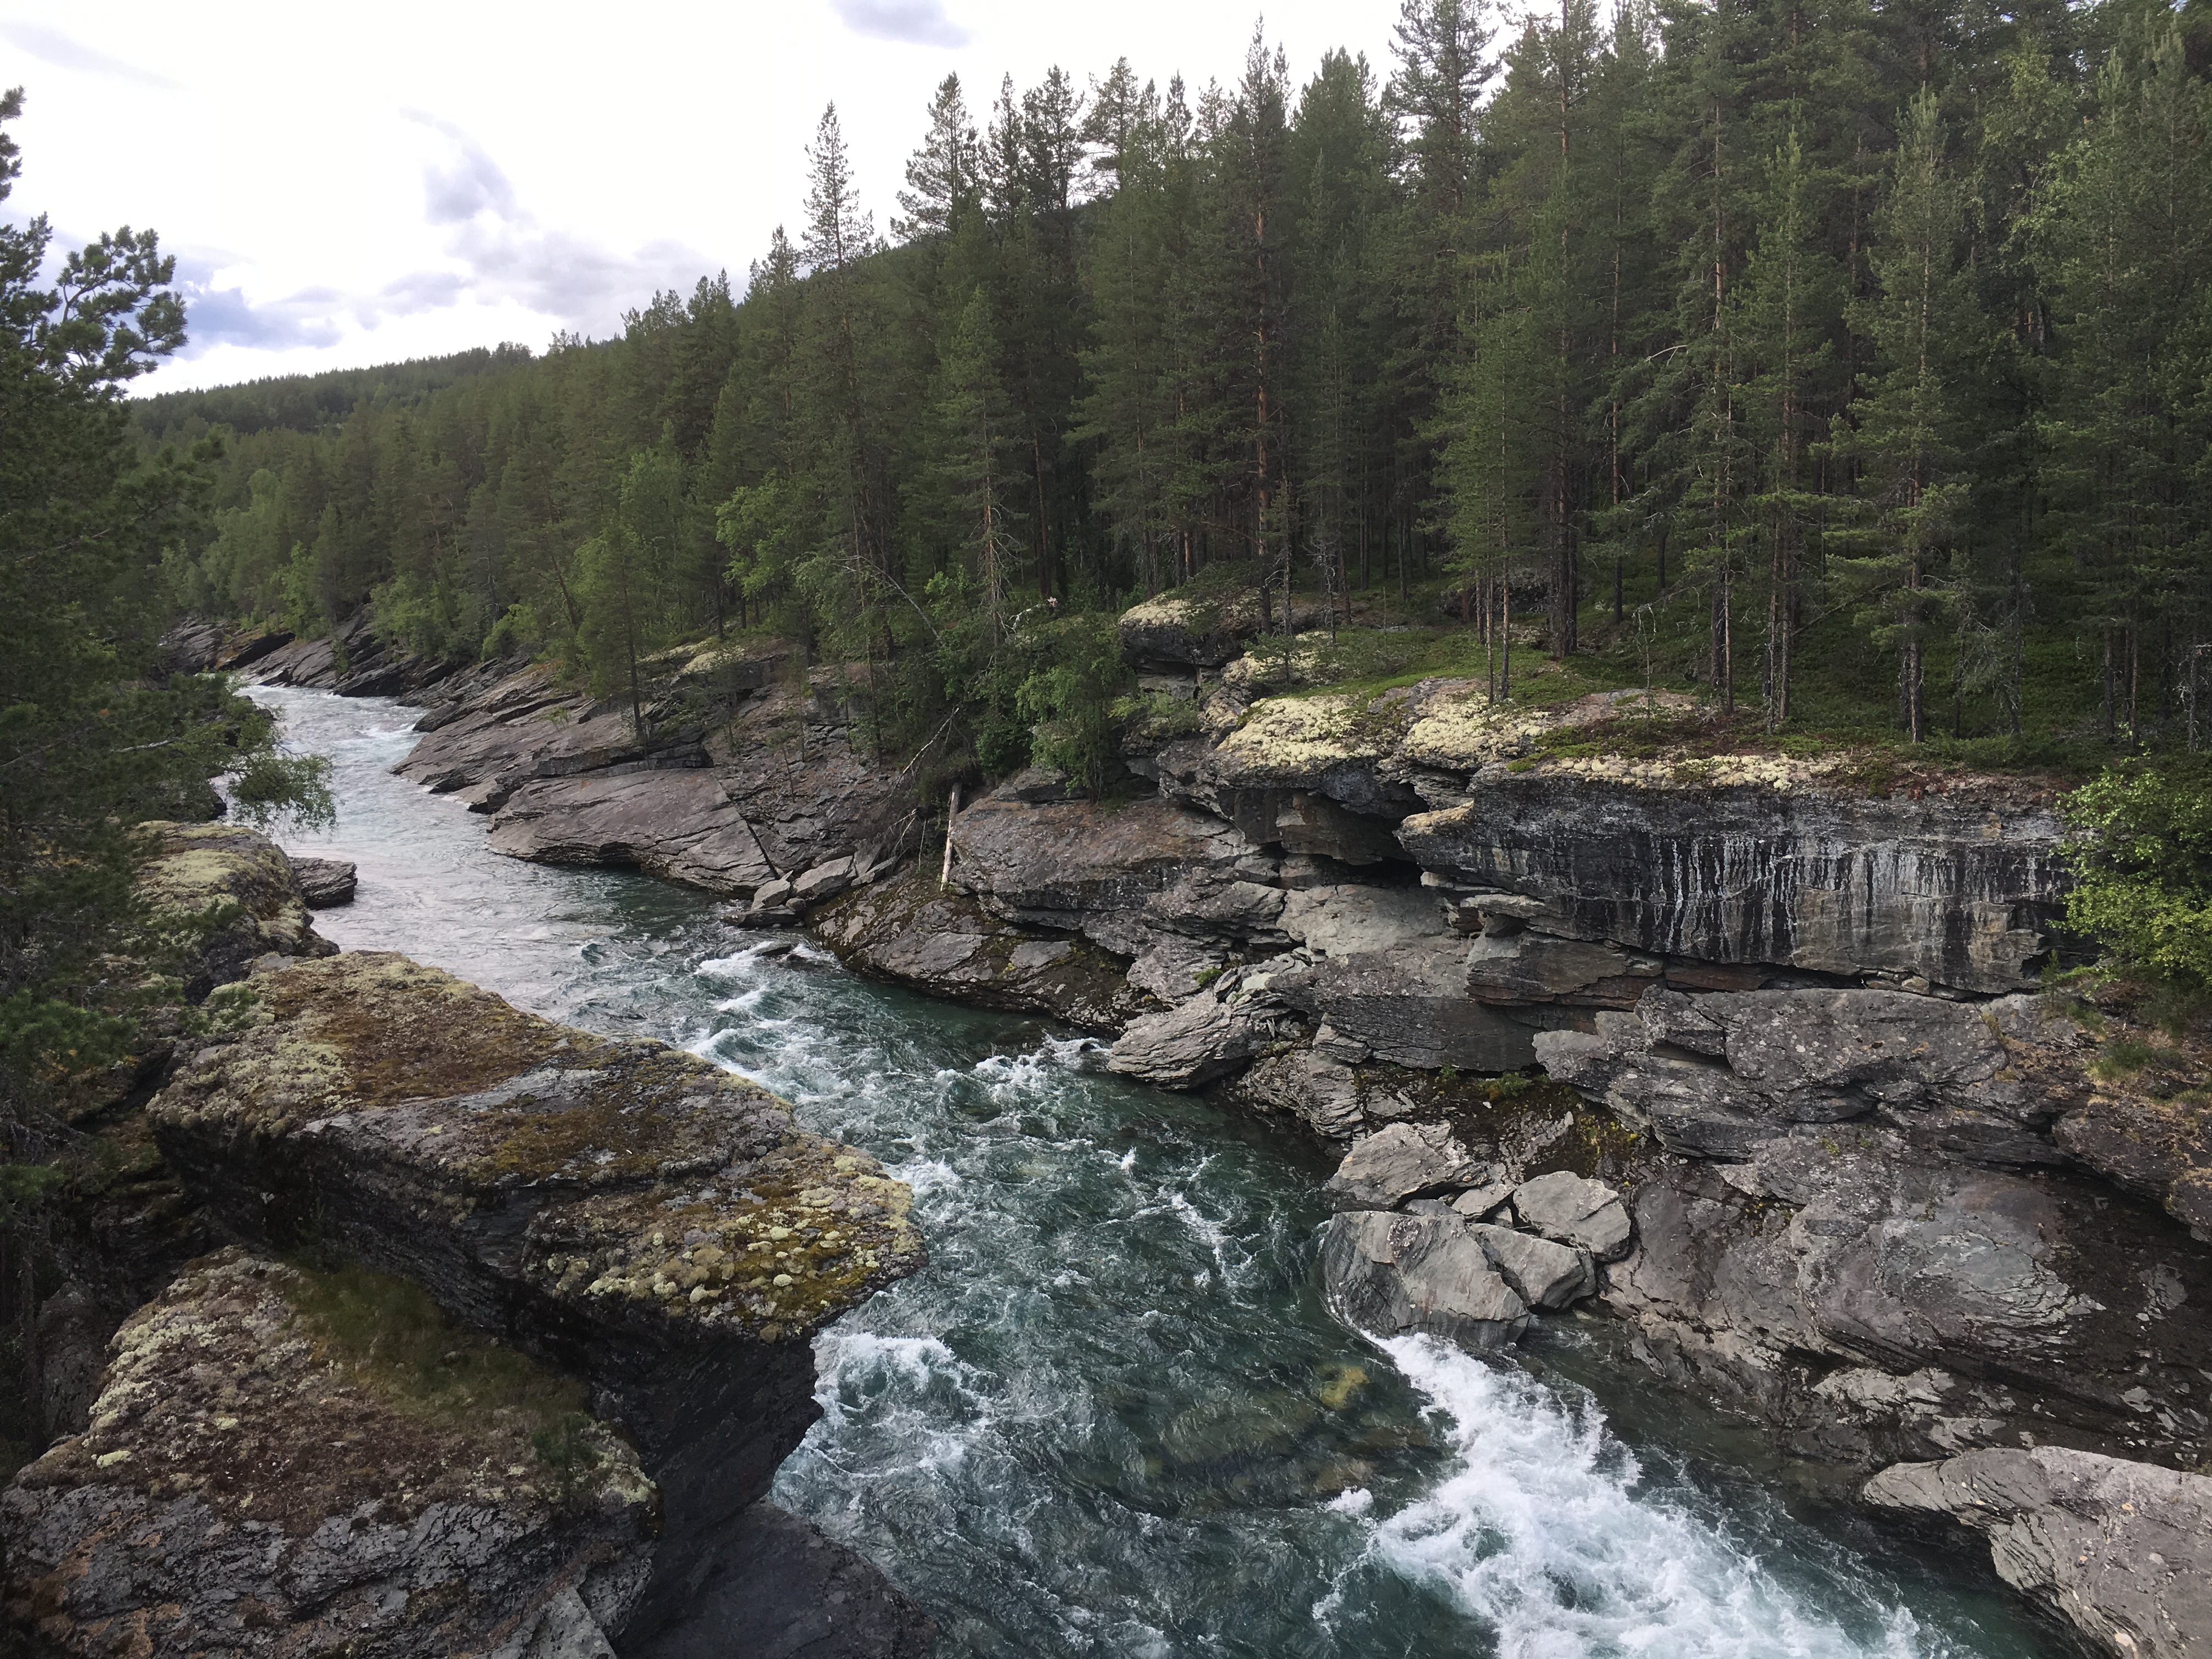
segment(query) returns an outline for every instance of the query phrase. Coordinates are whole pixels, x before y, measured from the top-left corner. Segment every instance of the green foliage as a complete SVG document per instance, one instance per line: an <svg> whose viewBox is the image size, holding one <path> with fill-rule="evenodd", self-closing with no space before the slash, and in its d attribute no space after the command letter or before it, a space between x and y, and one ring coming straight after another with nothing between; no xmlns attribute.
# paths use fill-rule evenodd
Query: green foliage
<svg viewBox="0 0 2212 1659"><path fill-rule="evenodd" d="M313 763L278 755L271 718L216 679L166 673L157 649L179 568L189 550L204 544L204 508L220 446L141 452L130 442L124 386L183 342L182 308L167 286L174 268L152 233L116 232L65 257L46 287L50 233L44 217L0 228L0 1106L18 1106L28 1081L115 1054L143 988L107 960L137 925L131 878L145 848L132 826L150 819L204 818L216 808L209 778L234 769L251 780L253 810L328 812ZM0 198L9 195L20 167L14 141L0 130ZM21 115L20 92L0 95L0 125Z"/></svg>
<svg viewBox="0 0 2212 1659"><path fill-rule="evenodd" d="M1330 52L1303 87L1257 34L1239 74L1198 95L1116 63L1083 99L1059 70L975 110L956 76L930 91L888 248L875 234L834 109L813 131L802 215L747 273L653 296L612 338L150 401L138 411L143 447L225 431L210 533L175 538L161 586L198 606L321 633L369 606L386 632L441 653L556 653L615 696L636 658L711 633L767 629L867 675L874 738L998 771L1047 748L1097 769L1097 665L1043 663L1011 621L1049 599L1063 617L1231 572L1330 636L1331 657L1269 643L1287 683L1370 684L1445 671L1515 698L1632 683L1687 686L1769 730L2036 752L2198 744L2202 648L2212 640L2212 99L2198 19L2149 0L1998 14L1814 0L1796 9L1562 5L1503 29L1462 0L1406 0L1387 66Z"/></svg>
<svg viewBox="0 0 2212 1659"><path fill-rule="evenodd" d="M2067 905L2068 926L2096 939L2120 965L2187 988L2212 988L2212 762L2191 757L2160 765L2133 762L2114 768L2063 798L2063 811L2072 832L2063 849L2072 878Z"/></svg>

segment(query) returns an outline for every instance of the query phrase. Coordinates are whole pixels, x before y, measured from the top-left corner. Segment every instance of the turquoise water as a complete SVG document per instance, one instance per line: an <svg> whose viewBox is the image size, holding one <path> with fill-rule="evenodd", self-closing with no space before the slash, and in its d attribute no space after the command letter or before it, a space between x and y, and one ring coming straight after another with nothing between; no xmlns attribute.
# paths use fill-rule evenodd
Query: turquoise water
<svg viewBox="0 0 2212 1659"><path fill-rule="evenodd" d="M940 1620L945 1656L1502 1656L1504 1659L1991 1658L2065 1651L2021 1614L1981 1562L1894 1547L1844 1512L1778 1499L1755 1441L1650 1394L1641 1368L1617 1364L1594 1321L1556 1320L1512 1361L1486 1363L1422 1340L1371 1344L1329 1318L1310 1279L1325 1158L1288 1130L1100 1073L1096 1044L1017 1018L938 1004L854 979L814 947L727 929L704 897L629 874L532 867L484 851L484 819L387 775L411 744L412 710L269 688L253 694L286 711L290 741L332 757L340 823L295 848L356 860L361 896L317 925L347 948L405 950L558 1019L681 1042L787 1095L811 1127L868 1148L913 1186L933 1264L836 1326L817 1343L823 1418L781 1473L776 1498L867 1555Z"/></svg>

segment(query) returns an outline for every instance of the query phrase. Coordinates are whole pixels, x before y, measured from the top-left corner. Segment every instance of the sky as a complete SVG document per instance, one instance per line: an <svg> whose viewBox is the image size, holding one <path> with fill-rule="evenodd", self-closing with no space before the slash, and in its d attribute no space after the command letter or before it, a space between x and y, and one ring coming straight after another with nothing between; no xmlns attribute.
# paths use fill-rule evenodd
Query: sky
<svg viewBox="0 0 2212 1659"><path fill-rule="evenodd" d="M22 174L0 216L47 215L61 247L121 226L158 228L187 301L191 343L137 387L161 391L430 356L513 339L538 349L560 329L601 338L620 331L623 312L725 268L738 287L779 222L796 229L805 194L805 149L826 104L836 103L866 206L886 232L929 96L946 73L958 73L979 122L1006 72L1026 88L1057 63L1084 85L1126 55L1142 77L1235 81L1257 18L1255 9L1203 0L1122 0L1078 6L995 0L672 0L635 10L392 0L377 7L112 0L96 7L0 0L0 85L26 88ZM1354 50L1386 74L1399 0L1277 0L1265 22L1301 83L1330 47Z"/></svg>

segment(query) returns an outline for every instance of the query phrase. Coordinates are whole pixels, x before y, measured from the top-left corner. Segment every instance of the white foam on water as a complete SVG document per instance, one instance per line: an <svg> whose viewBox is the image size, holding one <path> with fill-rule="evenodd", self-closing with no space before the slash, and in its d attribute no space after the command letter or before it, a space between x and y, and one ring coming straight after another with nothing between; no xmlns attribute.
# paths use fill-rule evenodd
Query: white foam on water
<svg viewBox="0 0 2212 1659"><path fill-rule="evenodd" d="M1675 1501L1639 1492L1641 1469L1591 1407L1577 1407L1519 1371L1489 1364L1428 1337L1386 1340L1382 1346L1445 1422L1458 1461L1426 1495L1384 1517L1348 1492L1329 1505L1369 1528L1368 1555L1407 1578L1437 1586L1495 1635L1499 1659L1928 1659L1909 1612L1868 1604L1869 1622L1881 1626L1871 1644L1807 1607L1741 1542ZM1334 1595L1315 1607L1316 1619L1327 1621Z"/></svg>

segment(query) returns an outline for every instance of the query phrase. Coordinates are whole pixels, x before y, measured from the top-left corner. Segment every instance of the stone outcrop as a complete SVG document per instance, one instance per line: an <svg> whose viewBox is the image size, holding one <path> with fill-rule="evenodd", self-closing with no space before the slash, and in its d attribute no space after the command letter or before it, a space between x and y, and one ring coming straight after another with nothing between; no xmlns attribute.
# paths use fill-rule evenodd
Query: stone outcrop
<svg viewBox="0 0 2212 1659"><path fill-rule="evenodd" d="M432 706L417 724L425 735L397 771L492 815L491 850L535 861L632 867L737 898L849 859L853 882L885 873L920 836L899 776L867 761L855 744L861 714L847 671L821 668L802 675L781 647L744 653L706 646L649 663L651 698L635 713L627 698L597 703L541 666L524 669Z"/></svg>
<svg viewBox="0 0 2212 1659"><path fill-rule="evenodd" d="M1455 1217L1361 1210L1335 1216L1324 1235L1319 1267L1333 1306L1349 1324L1382 1335L1414 1332L1441 1336L1480 1353L1508 1346L1528 1327L1528 1308L1497 1269L1479 1237Z"/></svg>
<svg viewBox="0 0 2212 1659"><path fill-rule="evenodd" d="M2051 1441L2194 1467L2212 1448L2203 1373L2212 1365L2212 1337L2198 1311L2212 1296L2212 1262L2165 1218L2075 1173L1997 1170L1919 1153L1894 1130L1805 1127L1764 1142L1749 1159L1723 1164L1661 1157L1642 1168L1632 1200L1636 1249L1607 1270L1606 1303L1635 1328L1640 1353L1661 1372L1763 1417L1798 1455L1863 1467L1987 1446Z"/></svg>
<svg viewBox="0 0 2212 1659"><path fill-rule="evenodd" d="M257 975L251 986L266 1022L194 1056L148 1109L161 1148L219 1223L246 1243L286 1246L309 1241L422 1285L449 1315L590 1384L593 1409L631 1437L663 1492L676 1536L708 1529L755 1499L816 1414L810 1334L877 1288L919 1266L921 1245L905 1218L909 1195L866 1158L798 1129L785 1103L695 1057L653 1042L603 1040L525 1013L452 976L388 953L339 957Z"/></svg>
<svg viewBox="0 0 2212 1659"><path fill-rule="evenodd" d="M1082 938L1039 938L987 912L963 891L939 889L935 875L916 866L902 880L875 885L831 903L808 918L817 936L855 971L933 994L981 1006L1044 1014L1095 1032L1117 1033L1145 1004L1143 994L1131 987L1121 964Z"/></svg>
<svg viewBox="0 0 2212 1659"><path fill-rule="evenodd" d="M2081 1631L2117 1659L2198 1659L2212 1648L2212 1478L2056 1447L1975 1451L1938 1462L1895 1465L1868 1481L1863 1496L1879 1509L1942 1519L1988 1537L1996 1570L2008 1583Z"/></svg>
<svg viewBox="0 0 2212 1659"><path fill-rule="evenodd" d="M155 1653L270 1656L360 1650L400 1659L496 1654L519 1659L605 1659L646 1583L659 1525L656 1494L623 1439L568 1406L560 1382L452 1331L447 1372L478 1388L499 1387L515 1405L471 1408L459 1383L428 1400L404 1366L378 1365L316 1321L314 1284L300 1270L232 1249L199 1261L124 1326L88 1430L48 1449L0 1498L0 1540L6 1553L0 1615L14 1635L9 1649L111 1659Z"/></svg>
<svg viewBox="0 0 2212 1659"><path fill-rule="evenodd" d="M1974 1006L1877 989L1771 991L1694 996L1654 988L1627 1014L1600 1014L1595 1033L1551 1032L1535 1038L1535 1050L1552 1076L1655 1133L1664 1146L1694 1155L1738 1158L1792 1124L1872 1121L1896 1127L1920 1144L1993 1162L2029 1164L2063 1161L2045 1131L2069 1102L2066 1091L2022 1074L2021 1055L2078 1043L2079 1030L2024 995Z"/></svg>

